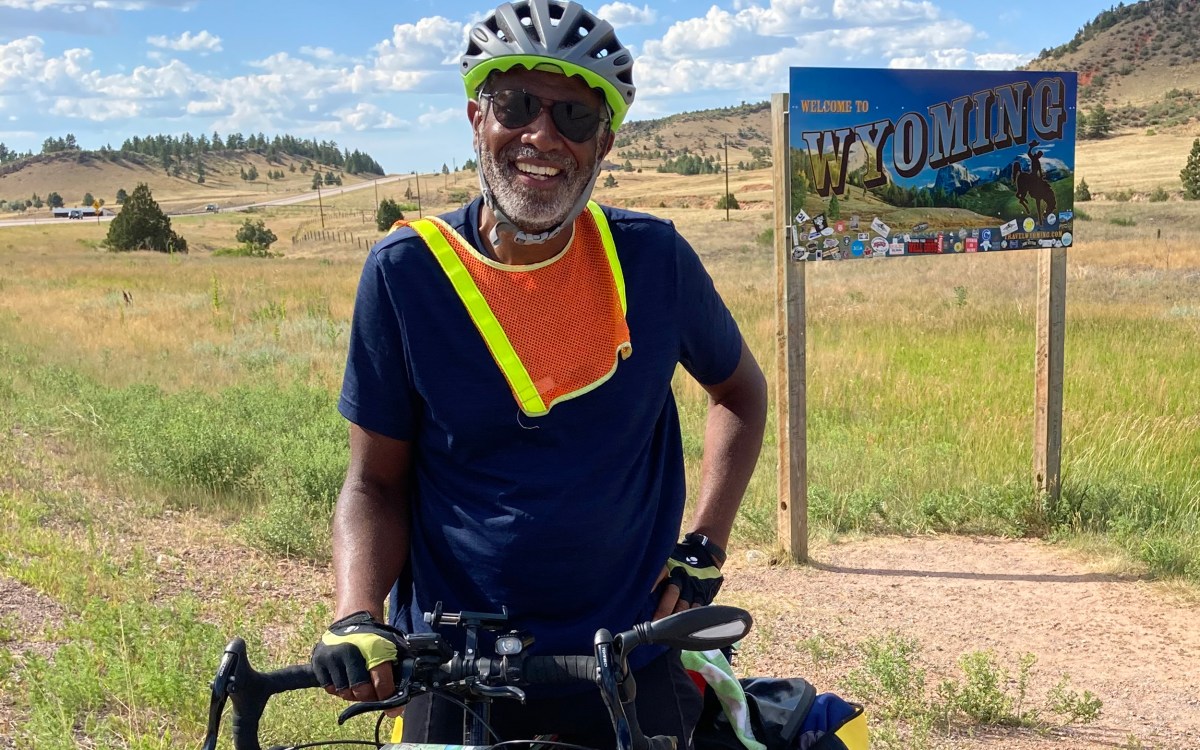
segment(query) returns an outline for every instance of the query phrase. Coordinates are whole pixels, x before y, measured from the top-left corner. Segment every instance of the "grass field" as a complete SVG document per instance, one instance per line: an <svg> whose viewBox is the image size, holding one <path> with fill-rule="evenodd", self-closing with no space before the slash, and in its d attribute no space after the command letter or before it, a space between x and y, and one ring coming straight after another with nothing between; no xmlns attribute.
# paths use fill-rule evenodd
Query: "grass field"
<svg viewBox="0 0 1200 750"><path fill-rule="evenodd" d="M179 218L173 224L194 249L189 256L99 251L105 227L87 222L0 230L0 558L0 572L55 602L63 614L33 640L59 646L54 659L2 647L18 635L18 621L0 621L0 719L7 706L23 718L19 747L168 747L195 743L203 723L204 685L226 633L263 634L254 646L268 664L301 659L328 617L329 586L305 558L325 559L330 506L345 469L345 425L334 410L364 239L380 236L367 215L374 191L363 190L326 203L325 232L342 233L334 240L296 240L321 226L320 211L290 207L257 213L280 237L276 259L213 257L210 251L231 245L242 215L224 214ZM1031 490L1036 252L814 264L807 273L810 508L815 534L957 532L1079 539L1123 553L1130 570L1200 581L1200 251L1192 239L1200 208L1190 203L1097 203L1077 205L1079 243L1069 251L1063 501L1049 508ZM717 180L631 173L600 199L640 203L675 222L699 250L770 380L775 379L774 275L769 210L716 211L701 202L721 190ZM772 413L764 451L735 529L735 548L774 547L776 419ZM705 398L701 389L681 376L676 383L690 477L697 479ZM301 696L274 718L300 739L334 731L326 714ZM471 188L467 174L421 178L425 213L448 208L451 191ZM192 566L175 558L177 546L211 549L210 565ZM744 175L734 194L765 192L770 178L761 172ZM224 527L259 553L240 552L237 567L218 560L231 553ZM404 200L402 183L380 187L380 196ZM197 537L176 546L180 527Z"/></svg>

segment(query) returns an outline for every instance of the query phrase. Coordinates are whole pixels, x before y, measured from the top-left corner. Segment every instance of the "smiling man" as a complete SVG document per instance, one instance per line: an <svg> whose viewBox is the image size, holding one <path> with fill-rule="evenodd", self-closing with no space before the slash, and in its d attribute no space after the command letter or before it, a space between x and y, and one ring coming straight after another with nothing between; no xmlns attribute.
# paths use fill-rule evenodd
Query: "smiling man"
<svg viewBox="0 0 1200 750"><path fill-rule="evenodd" d="M589 654L598 627L618 632L642 621L710 603L720 587L724 547L761 446L766 401L764 377L694 251L668 221L589 202L595 179L634 98L633 61L607 22L566 0L520 0L503 4L473 28L461 63L483 195L458 212L401 225L371 250L361 276L339 409L350 422L350 465L334 514L333 541L338 617L314 649L313 662L327 690L348 700L375 700L395 691L392 664L404 655L407 634L429 630L421 614L435 609L497 613L507 607L510 624L534 637L531 654ZM526 704L500 700L493 705L493 727L504 740L551 733L598 748L613 745L612 729L597 690L564 696L531 691ZM676 736L686 748L702 701L674 652L645 648L633 653L639 718L646 733ZM684 527L685 483L682 437L671 382L678 363L709 393L702 473L692 516ZM422 696L407 705L404 740L459 743L463 711L448 701ZM392 597L385 625L382 602L390 588ZM462 632L443 632L458 649Z"/></svg>

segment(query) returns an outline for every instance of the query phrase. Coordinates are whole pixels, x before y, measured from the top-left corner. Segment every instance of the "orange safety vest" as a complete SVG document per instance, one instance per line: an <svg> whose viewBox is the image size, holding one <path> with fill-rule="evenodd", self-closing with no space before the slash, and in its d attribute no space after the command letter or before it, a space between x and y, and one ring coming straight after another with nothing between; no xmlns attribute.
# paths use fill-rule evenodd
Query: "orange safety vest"
<svg viewBox="0 0 1200 750"><path fill-rule="evenodd" d="M585 394L603 384L615 373L618 362L629 357L632 350L627 322L624 278L609 226L599 205L591 201L575 222L573 238L563 252L542 263L519 266L505 265L485 257L444 221L433 216L411 222L398 221L393 227L412 226L435 256L509 385L517 404L527 416L544 416L556 403Z"/></svg>

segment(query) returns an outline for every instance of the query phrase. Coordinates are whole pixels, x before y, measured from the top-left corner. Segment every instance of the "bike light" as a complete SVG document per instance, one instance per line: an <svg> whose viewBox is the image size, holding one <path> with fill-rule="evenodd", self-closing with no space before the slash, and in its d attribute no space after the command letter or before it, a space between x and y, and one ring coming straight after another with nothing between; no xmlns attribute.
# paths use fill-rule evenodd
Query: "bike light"
<svg viewBox="0 0 1200 750"><path fill-rule="evenodd" d="M524 647L521 637L517 635L505 635L497 638L495 645L495 652L500 656L514 656L520 653Z"/></svg>

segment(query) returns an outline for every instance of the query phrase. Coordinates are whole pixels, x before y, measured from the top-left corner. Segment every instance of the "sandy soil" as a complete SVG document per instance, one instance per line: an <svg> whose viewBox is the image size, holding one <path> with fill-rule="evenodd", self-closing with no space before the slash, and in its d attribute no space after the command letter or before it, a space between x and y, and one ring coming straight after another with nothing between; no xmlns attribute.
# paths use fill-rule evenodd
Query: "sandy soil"
<svg viewBox="0 0 1200 750"><path fill-rule="evenodd" d="M821 690L839 691L840 679L858 665L853 647L815 661L801 642L819 636L829 643L850 645L891 632L918 640L922 659L931 673L926 685L937 685L936 675L963 679L955 663L965 653L991 650L998 664L1015 673L1021 654L1037 656L1030 693L1039 702L1064 672L1076 691L1089 690L1104 702L1098 721L1045 735L1031 730L1006 730L946 739L945 748L1161 748L1165 750L1200 749L1200 605L1185 593L1139 579L1105 574L1065 550L1036 541L954 537L882 538L818 547L806 567L768 567L762 553L748 552L730 568L722 595L757 612L758 630L770 643L747 643L741 671L782 676L805 675Z"/></svg>

